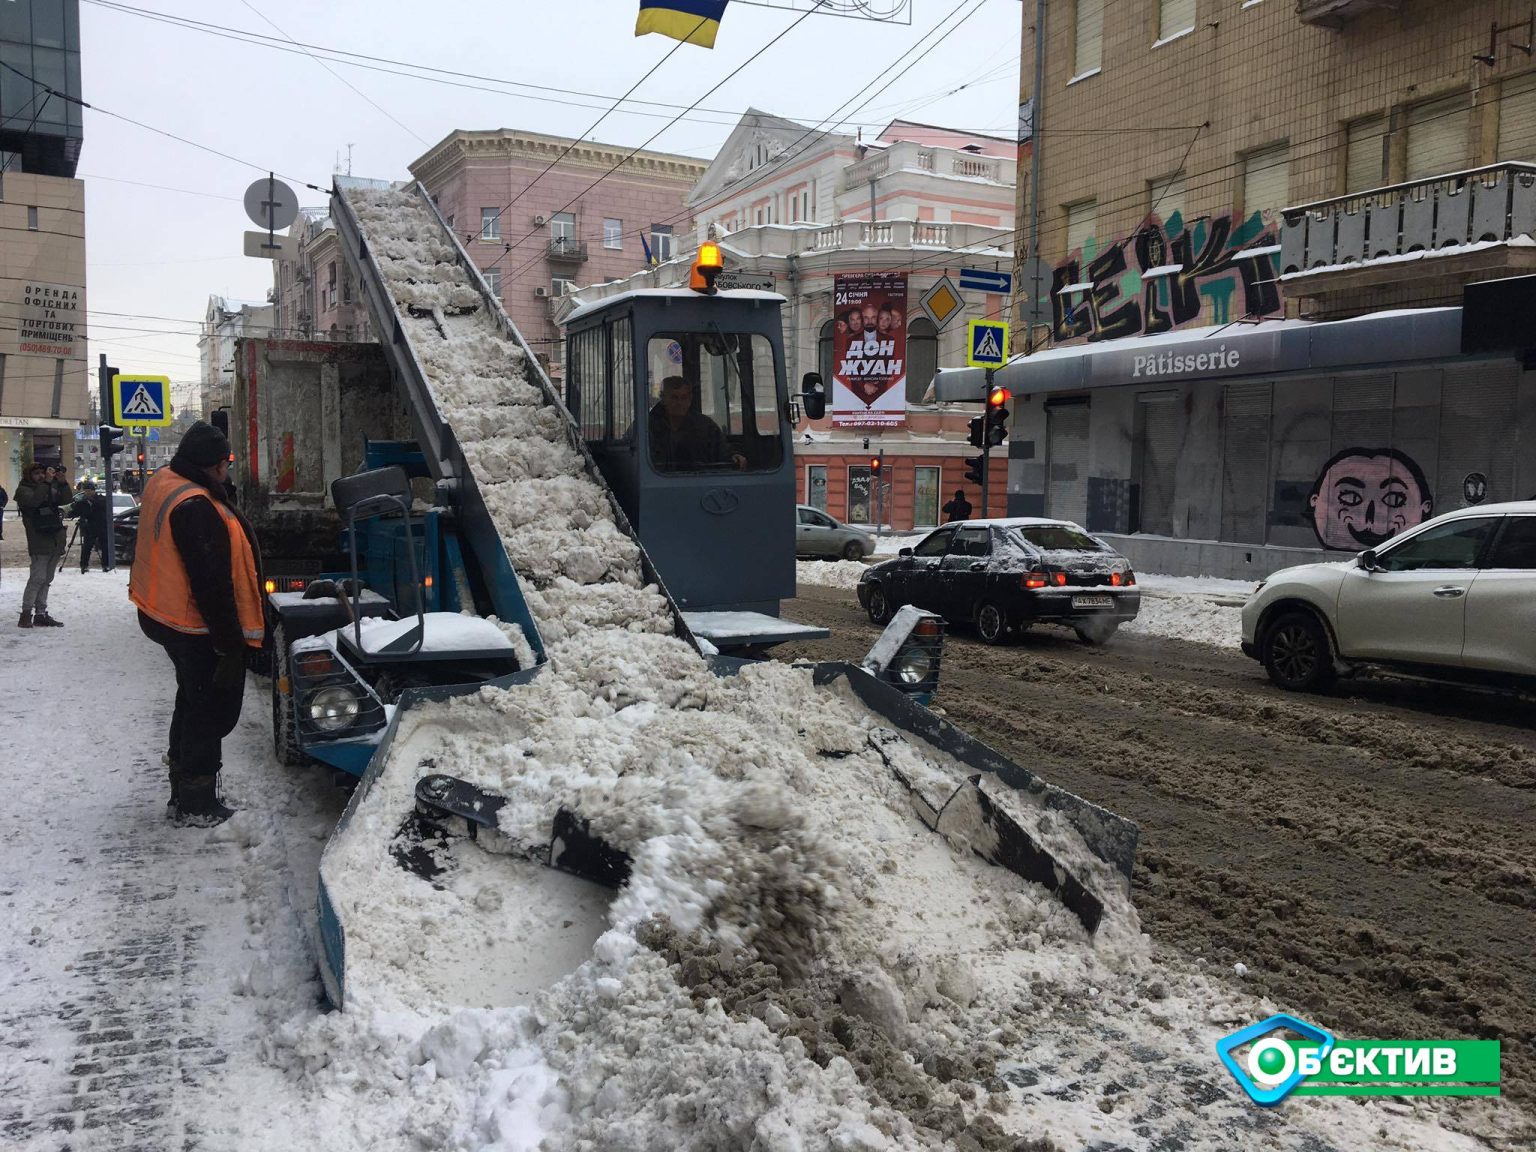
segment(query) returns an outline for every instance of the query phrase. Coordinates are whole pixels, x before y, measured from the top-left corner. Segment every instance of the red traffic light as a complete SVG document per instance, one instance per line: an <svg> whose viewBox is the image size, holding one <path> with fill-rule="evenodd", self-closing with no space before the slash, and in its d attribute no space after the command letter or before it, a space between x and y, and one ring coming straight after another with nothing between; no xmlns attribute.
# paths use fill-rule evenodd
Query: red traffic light
<svg viewBox="0 0 1536 1152"><path fill-rule="evenodd" d="M877 457L870 458L870 468L872 472L877 473L881 471L883 463L881 459Z"/></svg>
<svg viewBox="0 0 1536 1152"><path fill-rule="evenodd" d="M989 407L995 409L1007 404L1011 397L1010 389L1000 386L994 386L989 392L986 401Z"/></svg>

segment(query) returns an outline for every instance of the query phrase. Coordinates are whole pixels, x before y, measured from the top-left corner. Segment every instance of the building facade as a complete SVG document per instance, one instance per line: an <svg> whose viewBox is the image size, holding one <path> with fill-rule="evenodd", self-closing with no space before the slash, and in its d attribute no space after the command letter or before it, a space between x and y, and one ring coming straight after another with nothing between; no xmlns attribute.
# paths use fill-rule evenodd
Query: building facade
<svg viewBox="0 0 1536 1152"><path fill-rule="evenodd" d="M276 313L272 303L242 301L211 294L208 300L201 334L198 341L200 368L199 411L204 418L214 411L228 407L233 403L235 364L235 341L242 336L269 336L274 328Z"/></svg>
<svg viewBox="0 0 1536 1152"><path fill-rule="evenodd" d="M1005 294L954 290L953 310L941 326L926 314L920 301L943 280L966 268L1005 273L1010 265L1016 146L1011 142L925 125L896 121L874 141L815 130L754 109L744 116L688 197L697 225L690 244L671 261L620 282L579 290L565 310L635 288L685 286L698 243L713 236L722 247L727 277L784 294L785 369L793 391L807 372L817 372L828 386L845 374L839 358L848 348L845 298L855 283L878 284L891 318L890 334L899 348L899 388L882 414L837 411L800 427L795 442L799 499L845 521L903 531L938 525L944 504L961 488L980 515L980 489L965 478L966 460L977 454L966 438L977 405L938 403L930 389L940 363L964 362L966 320L1004 315ZM1003 511L1006 460L1000 454L989 478L993 514Z"/></svg>
<svg viewBox="0 0 1536 1152"><path fill-rule="evenodd" d="M350 267L342 251L328 208L303 208L289 231L294 257L274 260L274 285L270 298L273 304L276 328L272 334L286 339L366 342L373 339L366 302L355 285ZM353 178L353 184L384 189L390 186L388 181L363 181Z"/></svg>
<svg viewBox="0 0 1536 1152"><path fill-rule="evenodd" d="M33 0L0 5L0 56L10 67L0 71L0 484L13 491L26 463L34 458L75 467L77 427L87 418L90 384L86 348L86 275L83 183L74 178L82 141L79 19L78 0Z"/></svg>
<svg viewBox="0 0 1536 1152"><path fill-rule="evenodd" d="M562 345L554 316L562 297L577 287L625 277L656 260L670 260L679 238L689 235L693 222L685 197L706 168L704 162L685 156L641 150L632 154L619 147L540 134L506 130L453 132L410 166L468 249L511 318L556 380L562 377Z"/></svg>
<svg viewBox="0 0 1536 1152"><path fill-rule="evenodd" d="M1360 550L1437 512L1536 491L1536 449L1521 435L1536 399L1520 346L1462 350L1462 293L1468 284L1536 270L1536 72L1525 33L1530 11L1505 2L1200 0L1073 1L1048 6L1041 106L1032 118L1042 143L1038 197L1041 305L1035 343L1050 350L1017 359L1002 374L1020 397L1010 447L1009 510L1080 519L1156 570L1258 577L1286 562ZM1395 490L1357 505L1333 488L1345 477ZM1025 6L1022 93L1033 89L1033 8ZM960 395L978 383L963 371L941 381L940 394ZM1033 279L1026 230L1015 253L1020 281ZM1029 300L1015 300L1019 323L1030 321Z"/></svg>

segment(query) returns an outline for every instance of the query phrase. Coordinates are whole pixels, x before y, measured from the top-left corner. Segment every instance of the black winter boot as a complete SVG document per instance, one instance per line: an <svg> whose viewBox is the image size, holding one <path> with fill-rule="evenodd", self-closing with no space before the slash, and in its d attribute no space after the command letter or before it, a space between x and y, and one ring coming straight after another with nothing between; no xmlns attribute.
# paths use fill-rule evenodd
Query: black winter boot
<svg viewBox="0 0 1536 1152"><path fill-rule="evenodd" d="M23 610L18 621L18 627L30 629L34 626L31 611Z"/></svg>
<svg viewBox="0 0 1536 1152"><path fill-rule="evenodd" d="M218 786L219 776L214 775L182 775L178 784L173 782L172 819L177 826L210 828L221 824L236 812L221 803Z"/></svg>
<svg viewBox="0 0 1536 1152"><path fill-rule="evenodd" d="M53 618L45 611L34 612L33 625L37 627L63 627L63 623Z"/></svg>

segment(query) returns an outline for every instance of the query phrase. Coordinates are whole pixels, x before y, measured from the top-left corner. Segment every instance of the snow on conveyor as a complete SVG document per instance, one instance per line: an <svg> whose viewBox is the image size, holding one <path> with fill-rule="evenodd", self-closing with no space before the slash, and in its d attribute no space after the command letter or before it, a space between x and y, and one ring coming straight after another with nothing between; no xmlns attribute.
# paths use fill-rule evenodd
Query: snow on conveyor
<svg viewBox="0 0 1536 1152"><path fill-rule="evenodd" d="M425 206L409 193L349 193L441 411L453 426L522 581L550 663L532 684L411 710L403 719L384 770L323 863L329 889L347 928L347 1011L277 1028L270 1053L324 1114L344 1108L355 1146L386 1149L816 1149L1149 1147L1345 1147L1472 1148L1439 1126L1432 1111L1298 1100L1276 1115L1248 1105L1217 1067L1213 1040L1270 1009L1152 953L1129 905L1113 905L1096 941L1048 894L926 831L876 748L878 719L844 695L812 686L808 670L764 663L720 679L674 630L666 598L642 584L639 554L566 439L564 416L529 379L522 355L483 312L453 316L442 308L477 299ZM516 845L543 846L557 806L573 809L635 860L630 882L609 904L520 859L457 846L465 867L438 889L395 865L387 850L425 771L447 772L509 797L501 827ZM453 969L489 940L545 966L547 988L515 987L519 973ZM926 747L885 748L927 793L942 797L964 774ZM1023 811L1062 856L1091 876L1092 864L1069 831ZM439 309L435 319L406 316L406 305Z"/></svg>

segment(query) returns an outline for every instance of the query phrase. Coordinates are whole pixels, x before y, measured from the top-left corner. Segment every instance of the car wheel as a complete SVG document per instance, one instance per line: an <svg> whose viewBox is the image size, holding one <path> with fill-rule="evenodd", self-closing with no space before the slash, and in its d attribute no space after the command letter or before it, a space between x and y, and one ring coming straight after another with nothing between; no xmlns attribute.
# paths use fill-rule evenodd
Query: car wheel
<svg viewBox="0 0 1536 1152"><path fill-rule="evenodd" d="M296 725L291 693L285 694L280 689L280 681L289 681L289 655L283 628L280 624L273 631L271 690L273 744L275 757L281 765L292 767L302 765L306 759L299 745L295 729Z"/></svg>
<svg viewBox="0 0 1536 1152"><path fill-rule="evenodd" d="M1001 644L1007 639L1008 623L1006 614L1002 608L989 601L984 601L976 608L975 625L977 634L984 643L991 645Z"/></svg>
<svg viewBox="0 0 1536 1152"><path fill-rule="evenodd" d="M1317 691L1327 687L1335 678L1330 641L1325 628L1316 616L1308 612L1291 612L1282 616L1269 628L1264 641L1263 664L1272 682L1281 688L1292 691Z"/></svg>
<svg viewBox="0 0 1536 1152"><path fill-rule="evenodd" d="M842 551L842 555L843 559L851 561L858 561L862 559L865 553L863 545L859 541L851 540L847 542Z"/></svg>
<svg viewBox="0 0 1536 1152"><path fill-rule="evenodd" d="M1114 635L1119 627L1120 621L1099 621L1095 620L1074 626L1075 631L1081 643L1091 646L1100 645L1108 642Z"/></svg>
<svg viewBox="0 0 1536 1152"><path fill-rule="evenodd" d="M871 621L878 625L884 625L888 623L895 611L888 601L881 585L877 583L871 585L867 598L867 612Z"/></svg>

